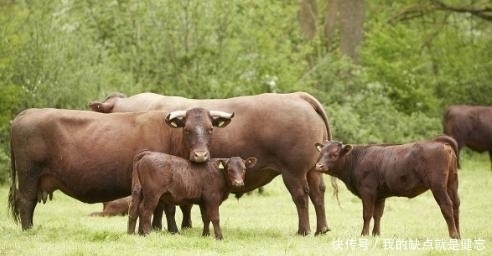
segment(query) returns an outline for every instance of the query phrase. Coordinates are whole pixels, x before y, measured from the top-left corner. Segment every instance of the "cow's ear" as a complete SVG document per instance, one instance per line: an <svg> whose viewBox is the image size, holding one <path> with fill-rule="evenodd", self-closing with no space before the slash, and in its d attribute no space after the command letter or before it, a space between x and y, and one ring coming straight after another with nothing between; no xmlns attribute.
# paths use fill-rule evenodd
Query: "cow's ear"
<svg viewBox="0 0 492 256"><path fill-rule="evenodd" d="M93 101L88 104L88 106L92 111L104 113L110 113L114 106L114 103L102 102Z"/></svg>
<svg viewBox="0 0 492 256"><path fill-rule="evenodd" d="M255 166L257 162L257 158L253 157L250 157L246 159L244 163L246 164L244 165L248 168L251 168Z"/></svg>
<svg viewBox="0 0 492 256"><path fill-rule="evenodd" d="M234 112L233 112L230 114L225 112L217 111L211 111L212 118L212 122L213 126L217 127L222 128L228 125L231 121L231 120L234 116Z"/></svg>
<svg viewBox="0 0 492 256"><path fill-rule="evenodd" d="M318 151L321 152L322 148L323 148L323 144L319 143L315 143L315 146Z"/></svg>
<svg viewBox="0 0 492 256"><path fill-rule="evenodd" d="M165 121L170 127L176 128L180 128L184 127L186 111L173 111L166 116Z"/></svg>
<svg viewBox="0 0 492 256"><path fill-rule="evenodd" d="M352 150L353 149L352 145L346 144L348 145L343 145L341 151L340 150L340 155L342 155L342 156L346 154Z"/></svg>

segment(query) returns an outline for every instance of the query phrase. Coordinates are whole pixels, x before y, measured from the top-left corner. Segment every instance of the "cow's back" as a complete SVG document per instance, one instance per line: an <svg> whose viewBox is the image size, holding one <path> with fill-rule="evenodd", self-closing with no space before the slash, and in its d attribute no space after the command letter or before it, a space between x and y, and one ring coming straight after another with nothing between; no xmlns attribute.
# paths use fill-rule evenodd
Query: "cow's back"
<svg viewBox="0 0 492 256"><path fill-rule="evenodd" d="M465 145L473 150L481 152L492 149L492 107L482 106L456 105L447 107L443 117L443 125L444 133L452 137L457 141L460 150Z"/></svg>
<svg viewBox="0 0 492 256"><path fill-rule="evenodd" d="M163 124L164 114L156 112L140 113L126 113L104 114L87 111L48 109L29 109L18 115L12 124L11 140L12 144L12 152L15 157L15 166L18 171L19 184L29 184L22 181L39 178L38 189L50 193L58 188L68 195L84 202L99 202L112 200L130 194L131 165L134 154L144 149L160 151L169 150L168 140L163 141L161 137L163 133L170 133Z"/></svg>
<svg viewBox="0 0 492 256"><path fill-rule="evenodd" d="M288 169L304 172L308 168L312 167L316 161L317 151L313 146L316 142L325 140L331 137L326 115L320 103L309 94L302 92L284 94L268 93L249 96L244 96L222 99L191 99L173 96L166 96L148 93L135 95L126 99L130 102L133 96L149 100L147 104L141 105L133 111L137 111L144 107L148 110L160 110L168 112L181 109L187 109L193 107L201 107L211 110L220 110L235 113L235 119L226 128L214 130L210 152L213 157L225 157L240 156L244 158L253 155L258 157L258 162L255 168L248 170L248 176L245 184L249 184L248 180L263 180L259 183L266 183L283 170ZM257 172L261 169L274 170L270 174ZM246 186L245 190L251 189Z"/></svg>

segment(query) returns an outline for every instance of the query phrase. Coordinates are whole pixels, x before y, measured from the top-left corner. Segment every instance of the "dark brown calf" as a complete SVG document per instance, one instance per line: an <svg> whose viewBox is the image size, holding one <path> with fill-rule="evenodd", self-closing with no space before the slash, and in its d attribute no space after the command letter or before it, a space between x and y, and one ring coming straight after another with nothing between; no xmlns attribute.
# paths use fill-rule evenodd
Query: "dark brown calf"
<svg viewBox="0 0 492 256"><path fill-rule="evenodd" d="M145 235L151 231L151 217L156 207L160 204L172 205L189 204L199 204L204 225L202 235L209 236L209 223L212 222L216 239L223 239L219 221L219 205L227 198L233 187L239 187L244 185L244 178L247 168L253 167L258 159L252 157L244 160L239 157L234 157L227 159L213 159L203 164L197 164L178 157L158 152L145 151L136 155L134 159L134 167L132 177L132 199L130 205L128 227L128 234L134 234L137 218L140 218L139 227L139 233Z"/></svg>
<svg viewBox="0 0 492 256"><path fill-rule="evenodd" d="M364 224L361 235L368 235L371 217L375 219L372 235L380 235L380 220L383 214L386 197L396 196L412 198L430 189L439 206L448 226L449 236L453 238L460 238L459 223L459 208L457 162L454 139L448 136L440 136L435 139L426 141L397 145L347 145L334 141L327 141L322 144L317 142L316 146L321 153L315 169L341 179L352 193L362 199Z"/></svg>
<svg viewBox="0 0 492 256"><path fill-rule="evenodd" d="M103 208L102 212L94 212L89 215L91 216L100 216L105 217L116 216L120 215L123 216L128 214L129 207L129 203L131 199L131 195L126 197L117 199L112 201L106 202L103 203Z"/></svg>

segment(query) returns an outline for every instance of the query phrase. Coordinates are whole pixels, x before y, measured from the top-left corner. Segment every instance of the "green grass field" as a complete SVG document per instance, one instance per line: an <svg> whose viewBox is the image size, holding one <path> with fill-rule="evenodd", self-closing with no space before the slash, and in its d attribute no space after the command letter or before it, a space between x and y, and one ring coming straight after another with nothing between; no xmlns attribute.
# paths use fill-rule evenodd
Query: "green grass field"
<svg viewBox="0 0 492 256"><path fill-rule="evenodd" d="M462 169L460 170L461 228L462 239L455 241L449 239L446 225L438 207L429 191L414 199L400 198L391 198L387 200L381 228L382 237L360 237L362 222L362 206L360 200L348 192L340 181L340 207L331 195L332 189L328 187L326 195L326 209L331 232L321 236L310 235L306 237L297 236L297 214L293 203L279 176L265 187L265 193L261 195L255 193L237 200L232 196L222 204L220 211L224 240L218 242L212 237L201 237L202 225L197 205L192 209L194 228L175 235L164 232L155 232L145 237L126 235L127 217L89 217L88 213L102 210L102 204L85 204L68 197L58 191L54 193L54 200L37 206L34 215L34 228L28 231L21 231L21 227L13 222L7 211L8 187L4 186L0 188L0 196L5 204L0 209L0 255L206 255L393 255L397 254L412 255L492 255L492 174L486 154L462 159ZM315 219L314 210L311 204L310 211L311 230L315 230ZM180 224L181 218L178 209L177 220ZM329 177L325 176L326 182L329 185Z"/></svg>

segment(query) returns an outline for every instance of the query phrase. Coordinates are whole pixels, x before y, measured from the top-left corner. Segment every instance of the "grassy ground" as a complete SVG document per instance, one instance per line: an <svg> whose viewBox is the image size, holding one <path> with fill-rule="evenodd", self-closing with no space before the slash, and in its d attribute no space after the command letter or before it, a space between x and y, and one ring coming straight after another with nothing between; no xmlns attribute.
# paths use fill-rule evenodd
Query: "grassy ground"
<svg viewBox="0 0 492 256"><path fill-rule="evenodd" d="M232 196L221 205L221 222L224 237L224 241L217 241L212 237L201 237L202 226L197 206L192 209L194 228L183 231L177 235L172 235L165 232L155 232L146 237L126 235L127 217L89 217L88 214L102 209L102 204L85 204L70 198L58 191L54 195L54 200L37 206L34 216L34 226L32 230L24 231L12 221L7 212L7 198L8 190L6 186L0 187L0 196L4 201L4 207L0 207L0 255L177 255L360 255L392 255L396 254L413 255L492 255L492 174L486 155L479 155L462 161L463 167L460 171L461 227L462 240L454 241L449 239L445 222L430 192L413 199L399 198L391 198L387 200L385 212L382 220L382 237L359 237L362 223L362 208L360 200L348 192L342 184L340 194L341 206L337 205L329 187L326 198L326 209L331 230L327 235L300 237L295 234L297 227L297 216L294 204L279 177L265 187L266 192L262 195L254 194L237 200ZM310 210L311 230L315 230L315 216L312 206ZM417 242L420 249L414 249ZM181 215L176 218L181 222ZM327 185L330 177L326 177Z"/></svg>

